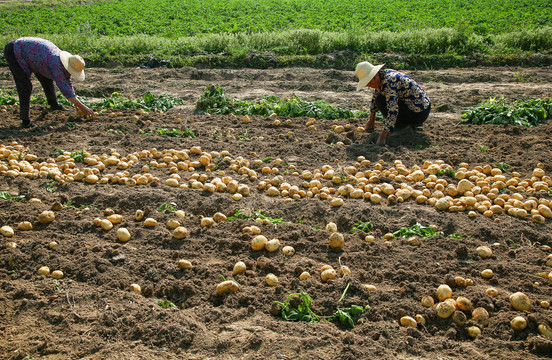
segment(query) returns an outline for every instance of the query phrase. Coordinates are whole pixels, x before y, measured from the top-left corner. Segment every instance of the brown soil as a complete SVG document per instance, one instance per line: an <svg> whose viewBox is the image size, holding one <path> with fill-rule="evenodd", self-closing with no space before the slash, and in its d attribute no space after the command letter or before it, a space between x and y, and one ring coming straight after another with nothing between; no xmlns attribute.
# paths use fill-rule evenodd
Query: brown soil
<svg viewBox="0 0 552 360"><path fill-rule="evenodd" d="M83 149L96 156L116 152L122 156L144 150L188 149L198 145L206 152L227 150L232 160L241 155L260 176L253 182L231 169L229 160L214 158L218 170L178 171L185 184L194 172L212 179L221 171L250 187L250 195L236 202L229 193L210 193L197 189L177 189L166 186L167 168L150 168L161 182L139 186L73 183L59 184L48 178L0 177L0 190L27 197L21 202L0 200L0 224L15 228L15 236L1 240L15 242L17 247L0 249L0 358L5 359L386 359L531 359L552 357L552 340L539 335L537 324L552 326L552 310L539 306L542 300L552 301L552 282L535 274L552 270L545 265L552 243L552 219L541 225L504 214L469 218L467 212L443 212L410 199L396 205L372 203L364 200L346 198L342 207L332 207L327 199L271 197L257 189L263 166L277 167L287 183L301 187L302 179L292 175L286 164L312 172L328 163L337 169L356 164L359 155L372 162L358 169L372 170L379 160L387 170L398 159L409 168L439 159L456 169L462 161L472 167L505 163L528 178L540 162L548 175L552 170L552 123L548 121L537 128L458 125L462 110L493 96L511 100L552 96L552 72L550 68L489 68L408 72L428 90L435 110L419 133L390 135L386 148L374 145L377 135L348 130L340 134L332 133L331 125L363 125L355 120L316 121L317 131L306 131L306 118L292 118L291 124L273 125L273 120L255 116L249 124L230 116L202 116L193 113L194 104L209 82L224 88L229 96L253 100L269 94L283 98L295 94L308 101L321 99L344 108L361 108L369 103L369 93L354 91L354 72L300 68L270 70L190 69L88 69L85 83L75 85L81 94L96 98L117 91L127 96L141 96L147 91L185 98L187 105L162 114L150 113L133 120L134 111L123 111L123 116L109 117L109 112L85 122L73 112L50 111L40 106L31 107L34 129L20 129L17 108L0 113L0 146L23 145L25 154L37 154L39 162L56 157L55 148L71 152ZM468 336L466 328L476 324L468 310L464 327L437 316L435 309L422 307L420 299L445 283L452 284L453 297L464 296L489 312L490 320L475 341ZM314 301L313 310L320 316L331 316L338 306L369 305L353 329L325 319L316 324L286 321L272 314L274 303L296 292L307 292ZM237 209L260 210L269 217L285 219L283 224L257 224L266 237L294 247L294 256L250 250L251 236L241 229L256 223L245 220L224 221L210 227L200 227L200 219L221 212L231 217ZM406 239L383 240L383 235L417 223L436 226L444 234L422 239L419 246L411 246ZM214 291L222 276L230 280L235 262L244 261L248 271L234 277L241 285L237 293L221 296ZM139 134L161 128L179 128L183 124L197 133L195 139ZM103 218L106 207L123 216L123 222L107 232L93 225L94 218ZM334 221L347 240L342 250L329 249L325 225ZM339 261L353 272L323 284L319 268L328 263L338 270ZM515 311L509 303L508 296L520 290L532 300L531 311ZM364 242L365 233L350 234L357 221L373 221L375 242ZM65 204L51 224L40 224L36 216L57 202ZM170 219L178 219L190 234L178 241L164 224ZM412 328L400 327L401 316L424 315L427 324ZM156 228L147 228L133 217L139 208L158 221ZM65 273L61 281L35 274L41 265ZM161 204L173 202L188 215L179 220L173 211L157 212ZM517 314L526 317L529 326L523 331L513 331L509 323ZM127 227L133 236L127 244L117 241L116 228ZM7 68L0 69L0 88L14 88ZM488 260L477 256L476 247L489 244L494 253ZM455 276L473 279L474 286L460 287L453 285ZM271 288L264 281L268 272L279 276L279 285ZM190 259L193 269L178 270L177 259ZM34 223L31 232L16 229L22 220ZM552 201L549 192L523 194ZM481 271L488 268L495 273L491 280L482 279ZM141 295L128 291L132 282L141 285ZM500 292L496 298L484 294L491 285ZM177 308L158 306L157 300L170 300ZM298 281L303 270L313 275L309 280ZM142 164L129 168L131 175L141 172ZM273 158L272 162L256 165L252 161ZM341 305L338 301L349 282L349 288ZM29 198L40 198L42 204L30 204ZM112 166L100 174L120 172ZM52 250L47 247L52 240L60 244ZM369 291L364 284L375 285L377 291ZM325 179L324 186L339 187Z"/></svg>

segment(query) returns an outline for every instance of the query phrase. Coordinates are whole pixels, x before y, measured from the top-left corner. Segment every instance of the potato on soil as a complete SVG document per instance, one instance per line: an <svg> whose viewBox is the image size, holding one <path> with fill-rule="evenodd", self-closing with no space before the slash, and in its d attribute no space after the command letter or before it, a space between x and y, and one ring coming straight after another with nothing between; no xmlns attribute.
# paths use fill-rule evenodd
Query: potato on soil
<svg viewBox="0 0 552 360"><path fill-rule="evenodd" d="M191 269L192 267L192 263L190 261L182 259L179 259L177 263L179 269Z"/></svg>
<svg viewBox="0 0 552 360"><path fill-rule="evenodd" d="M245 272L246 270L246 265L244 262L240 261L234 265L233 272L233 274L234 276Z"/></svg>
<svg viewBox="0 0 552 360"><path fill-rule="evenodd" d="M228 293L232 293L236 292L239 288L239 285L235 282L230 280L226 280L218 284L216 290L219 295L227 294Z"/></svg>
<svg viewBox="0 0 552 360"><path fill-rule="evenodd" d="M511 320L510 324L513 330L524 330L527 326L527 322L525 318L521 316L516 316Z"/></svg>
<svg viewBox="0 0 552 360"><path fill-rule="evenodd" d="M46 224L54 221L55 219L55 215L53 211L47 210L45 211L43 211L38 217L38 221L43 224Z"/></svg>
<svg viewBox="0 0 552 360"><path fill-rule="evenodd" d="M64 277L64 273L60 270L56 270L51 273L52 278L56 279L60 279Z"/></svg>
<svg viewBox="0 0 552 360"><path fill-rule="evenodd" d="M47 276L50 274L50 270L49 267L45 266L43 266L39 268L37 272L38 275Z"/></svg>
<svg viewBox="0 0 552 360"><path fill-rule="evenodd" d="M136 292L134 293L140 294L141 292L141 288L138 284L134 283L130 285L129 290L132 292Z"/></svg>
<svg viewBox="0 0 552 360"><path fill-rule="evenodd" d="M335 269L331 268L332 269L327 269L321 272L321 279L323 282L327 282L328 280L335 279L337 275L337 273Z"/></svg>
<svg viewBox="0 0 552 360"><path fill-rule="evenodd" d="M413 318L409 316L403 316L402 318L401 316L400 322L401 326L406 327L411 327L416 328L417 326L417 321Z"/></svg>
<svg viewBox="0 0 552 360"><path fill-rule="evenodd" d="M265 280L268 285L271 286L275 287L279 285L279 280L277 276L271 273L270 273L266 275Z"/></svg>
<svg viewBox="0 0 552 360"><path fill-rule="evenodd" d="M157 221L155 219L151 218L146 218L143 223L145 227L152 228L156 226L157 225Z"/></svg>
<svg viewBox="0 0 552 360"><path fill-rule="evenodd" d="M531 301L527 295L521 292L517 292L511 295L510 295L509 299L513 308L519 311L527 311L531 309Z"/></svg>
<svg viewBox="0 0 552 360"><path fill-rule="evenodd" d="M436 291L436 295L439 300L442 301L443 301L451 297L452 295L452 290L448 285L444 284L441 284Z"/></svg>
<svg viewBox="0 0 552 360"><path fill-rule="evenodd" d="M291 246L287 245L282 248L282 254L286 256L293 256L295 253L295 249Z"/></svg>
<svg viewBox="0 0 552 360"><path fill-rule="evenodd" d="M299 277L300 281L303 281L309 279L311 277L310 273L309 273L305 271L306 272L302 272Z"/></svg>
<svg viewBox="0 0 552 360"><path fill-rule="evenodd" d="M251 242L251 248L256 251L258 251L264 249L268 241L266 237L262 235L258 235L254 237Z"/></svg>
<svg viewBox="0 0 552 360"><path fill-rule="evenodd" d="M131 236L129 231L128 230L128 229L122 227L117 230L117 234L118 238L121 242L126 242L130 240Z"/></svg>
<svg viewBox="0 0 552 360"><path fill-rule="evenodd" d="M24 231L32 230L33 228L32 223L27 221L23 221L18 224L18 229Z"/></svg>
<svg viewBox="0 0 552 360"><path fill-rule="evenodd" d="M173 237L177 239L182 239L188 236L188 232L187 228L183 227L184 226L180 226L173 230Z"/></svg>
<svg viewBox="0 0 552 360"><path fill-rule="evenodd" d="M0 232L3 236L8 237L10 237L14 236L14 231L12 227L8 226L3 226L0 228Z"/></svg>

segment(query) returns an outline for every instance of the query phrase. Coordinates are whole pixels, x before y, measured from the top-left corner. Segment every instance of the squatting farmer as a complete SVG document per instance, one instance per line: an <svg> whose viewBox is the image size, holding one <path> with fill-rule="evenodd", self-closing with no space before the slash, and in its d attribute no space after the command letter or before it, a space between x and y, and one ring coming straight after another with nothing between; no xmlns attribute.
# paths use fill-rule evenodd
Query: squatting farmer
<svg viewBox="0 0 552 360"><path fill-rule="evenodd" d="M386 142L387 136L392 132L396 130L405 129L409 128L413 130L417 127L421 126L428 117L431 109L431 103L426 93L415 81L405 74L395 70L383 68L384 64L375 66L367 62L362 62L357 64L355 72L359 79L357 91L361 90L367 86L371 88L375 89L372 99L369 120L366 125L366 131L373 131L375 126L375 116L377 111L380 111L385 118L384 127L377 141L377 145L383 146Z"/></svg>
<svg viewBox="0 0 552 360"><path fill-rule="evenodd" d="M32 37L23 37L9 42L5 47L4 54L15 81L20 103L20 117L23 127L29 127L33 126L30 120L30 100L32 91L31 74L35 74L43 88L49 105L52 110L60 110L64 108L58 103L54 84L54 80L63 95L80 110L88 119L94 115L93 111L79 101L76 96L72 83L71 78L81 81L85 79L84 68L85 64L83 59L77 55L73 55L65 51L61 51L58 47L48 40Z"/></svg>

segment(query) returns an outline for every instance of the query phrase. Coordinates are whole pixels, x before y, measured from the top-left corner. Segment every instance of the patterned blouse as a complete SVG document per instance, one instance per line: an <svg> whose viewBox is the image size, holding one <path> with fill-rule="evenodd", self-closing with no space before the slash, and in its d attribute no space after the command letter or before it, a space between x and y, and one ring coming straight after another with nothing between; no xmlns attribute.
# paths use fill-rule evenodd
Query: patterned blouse
<svg viewBox="0 0 552 360"><path fill-rule="evenodd" d="M69 74L65 69L59 57L61 51L56 45L49 41L44 39L31 37L25 37L14 40L14 51L17 62L27 75L31 76L31 73L36 73L55 81L61 93L67 98L75 97L75 92Z"/></svg>
<svg viewBox="0 0 552 360"><path fill-rule="evenodd" d="M390 69L379 70L380 80L380 85L378 89L375 89L372 99L371 108L371 112L375 113L377 110L375 100L378 94L383 95L386 99L388 114L384 124L384 129L389 132L393 131L399 111L398 101L402 102L411 110L417 113L425 110L430 106L430 101L424 90L412 79L408 76L398 71Z"/></svg>

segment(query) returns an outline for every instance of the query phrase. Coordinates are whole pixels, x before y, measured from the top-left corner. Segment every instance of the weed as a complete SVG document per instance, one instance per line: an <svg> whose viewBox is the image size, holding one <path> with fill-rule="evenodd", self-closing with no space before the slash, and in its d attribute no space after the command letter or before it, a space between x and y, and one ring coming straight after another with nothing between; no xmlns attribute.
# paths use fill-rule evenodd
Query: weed
<svg viewBox="0 0 552 360"><path fill-rule="evenodd" d="M247 141L252 140L246 135L248 135L248 131L246 130L242 135L238 135L237 138L238 140L243 141Z"/></svg>
<svg viewBox="0 0 552 360"><path fill-rule="evenodd" d="M310 296L304 292L299 293L294 293L289 295L284 302L275 302L281 306L281 315L284 320L289 321L303 321L311 323L318 323L321 319L311 310L310 306L314 304L314 303ZM301 296L301 303L297 305L297 308L293 308L290 303L291 299L295 296Z"/></svg>
<svg viewBox="0 0 552 360"><path fill-rule="evenodd" d="M479 150L483 152L487 152L488 150L487 146L483 145L481 146L480 146Z"/></svg>
<svg viewBox="0 0 552 360"><path fill-rule="evenodd" d="M50 182L45 184L46 190L46 191L51 193L57 191L57 183L56 181L52 181Z"/></svg>
<svg viewBox="0 0 552 360"><path fill-rule="evenodd" d="M273 218L263 214L262 210L257 210L252 213L250 209L236 209L234 216L230 216L227 221L230 221L238 219L254 221L257 219L266 220L274 224L279 224L285 221L281 218Z"/></svg>
<svg viewBox="0 0 552 360"><path fill-rule="evenodd" d="M262 161L266 163L270 162L272 159L271 157L268 157L262 160Z"/></svg>
<svg viewBox="0 0 552 360"><path fill-rule="evenodd" d="M442 232L437 232L434 228L430 226L426 227L418 223L409 227L404 227L393 233L393 237L401 236L399 237L407 238L411 236L417 236L426 238L438 235L443 235Z"/></svg>
<svg viewBox="0 0 552 360"><path fill-rule="evenodd" d="M191 130L187 128L186 128L182 130L174 129L161 128L156 131L160 135L165 135L170 137L189 138L194 138L196 137L195 133Z"/></svg>
<svg viewBox="0 0 552 360"><path fill-rule="evenodd" d="M455 178L455 172L451 169L441 169L443 170L438 170L440 171L436 174L439 176L441 176L445 175L451 178Z"/></svg>
<svg viewBox="0 0 552 360"><path fill-rule="evenodd" d="M497 168L498 168L504 172L509 172L511 167L512 166L506 163L501 162L496 164Z"/></svg>
<svg viewBox="0 0 552 360"><path fill-rule="evenodd" d="M414 147L417 149L422 150L426 148L428 146L426 146L422 144L418 144Z"/></svg>
<svg viewBox="0 0 552 360"><path fill-rule="evenodd" d="M57 279L53 279L54 288L59 292L61 291L60 281Z"/></svg>
<svg viewBox="0 0 552 360"><path fill-rule="evenodd" d="M73 128L77 126L77 124L73 122L69 122L65 123L65 126L69 128Z"/></svg>
<svg viewBox="0 0 552 360"><path fill-rule="evenodd" d="M356 305L351 305L350 307L342 308L337 307L336 311L333 316L329 317L329 321L339 320L340 324L347 325L352 328L353 328L360 315L366 310L370 309L370 305L363 307ZM349 288L350 284L349 282L342 294L341 298L339 299L338 303L341 303L345 296Z"/></svg>
<svg viewBox="0 0 552 360"><path fill-rule="evenodd" d="M162 212L166 210L172 211L176 211L176 206L177 206L175 202L170 202L168 203L163 203L157 210L157 212Z"/></svg>
<svg viewBox="0 0 552 360"><path fill-rule="evenodd" d="M113 133L121 135L123 135L123 132L121 130L113 129L109 129L105 132L109 133Z"/></svg>
<svg viewBox="0 0 552 360"><path fill-rule="evenodd" d="M11 201L18 202L22 200L27 196L23 195L12 195L7 192L0 192L0 199Z"/></svg>
<svg viewBox="0 0 552 360"><path fill-rule="evenodd" d="M360 221L354 225L350 232L353 234L355 234L359 232L360 231L367 233L371 232L373 228L373 222L371 221L364 222Z"/></svg>
<svg viewBox="0 0 552 360"><path fill-rule="evenodd" d="M149 136L153 136L153 132L151 131L145 132L141 130L140 133L142 135Z"/></svg>
<svg viewBox="0 0 552 360"><path fill-rule="evenodd" d="M157 299L156 302L160 307L167 308L177 308L177 306L169 300L161 300Z"/></svg>

